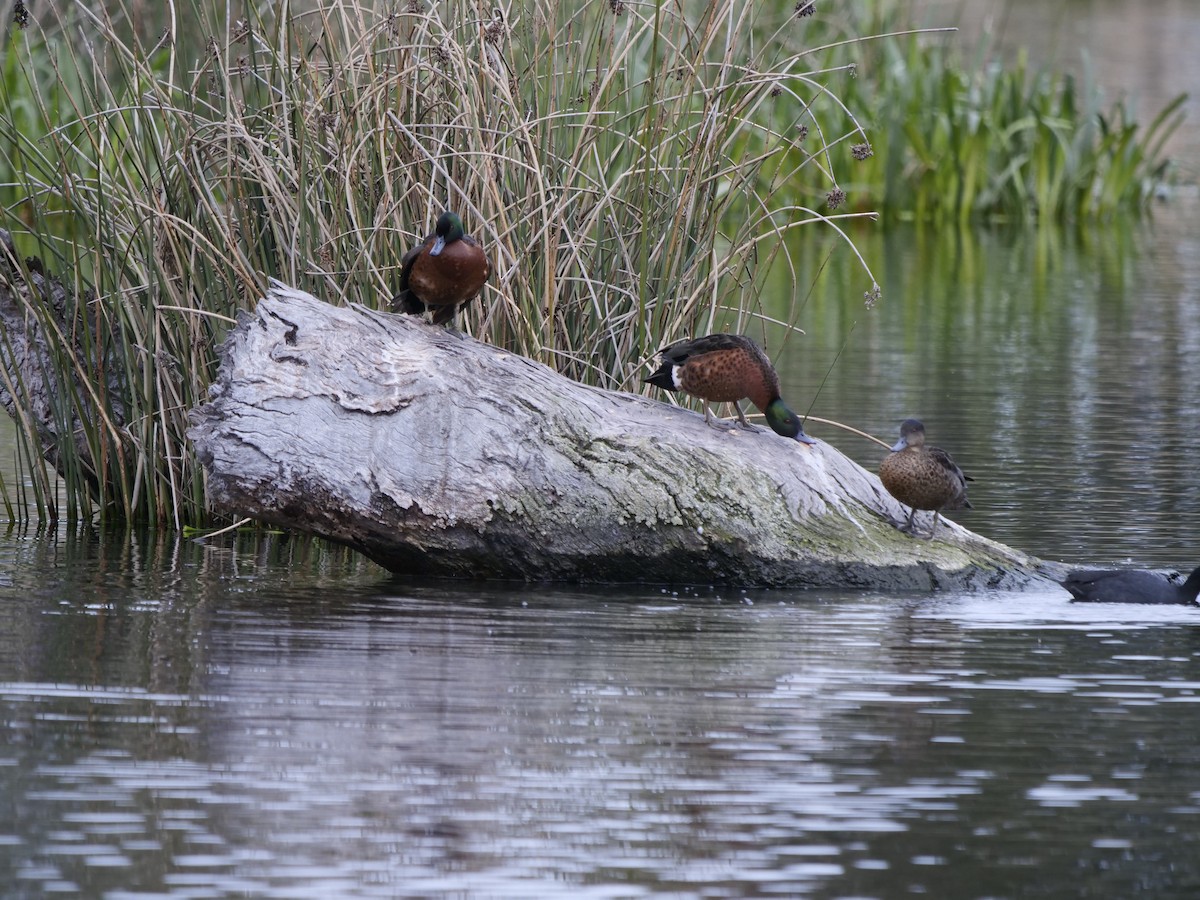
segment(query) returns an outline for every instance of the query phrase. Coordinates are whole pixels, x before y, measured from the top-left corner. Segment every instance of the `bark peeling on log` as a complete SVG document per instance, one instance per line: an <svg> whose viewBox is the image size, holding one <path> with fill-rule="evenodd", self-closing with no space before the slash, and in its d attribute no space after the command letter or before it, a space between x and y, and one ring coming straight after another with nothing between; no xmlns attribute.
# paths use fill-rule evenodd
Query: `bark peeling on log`
<svg viewBox="0 0 1200 900"><path fill-rule="evenodd" d="M407 317L355 307L337 308L277 282L252 315L246 312L226 342L211 402L194 411L190 435L209 474L209 496L218 510L304 530L354 546L392 571L425 575L546 580L632 581L921 589L968 586L1018 587L1041 580L1040 562L947 522L935 542L912 539L892 526L905 513L873 476L824 442L810 447L772 434L714 430L697 414L640 396L591 388L564 378L541 364Z"/></svg>

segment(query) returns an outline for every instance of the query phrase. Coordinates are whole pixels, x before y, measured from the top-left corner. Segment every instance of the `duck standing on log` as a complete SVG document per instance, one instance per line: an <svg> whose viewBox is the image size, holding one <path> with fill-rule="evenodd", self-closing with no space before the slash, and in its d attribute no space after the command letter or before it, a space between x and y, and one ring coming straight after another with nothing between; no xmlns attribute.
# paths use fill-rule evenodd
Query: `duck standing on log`
<svg viewBox="0 0 1200 900"><path fill-rule="evenodd" d="M713 424L708 402L732 402L741 425L750 430L757 430L747 422L740 404L747 397L764 415L771 428L777 433L806 444L816 444L815 440L804 433L800 418L781 400L778 374L765 353L748 337L730 334L713 334L679 342L659 350L663 361L659 368L644 381L669 391L680 391L704 400L705 422Z"/></svg>
<svg viewBox="0 0 1200 900"><path fill-rule="evenodd" d="M447 209L437 220L435 231L402 257L399 291L391 300L393 309L409 314L420 315L431 309L433 323L439 325L451 321L459 308L477 296L491 273L491 265L479 241L466 234L460 216Z"/></svg>
<svg viewBox="0 0 1200 900"><path fill-rule="evenodd" d="M945 450L925 445L925 429L923 423L915 419L906 419L901 426L899 440L880 464L879 476L884 486L895 499L911 508L908 518L900 530L915 533L914 520L917 510L932 510L934 514L933 526L928 537L932 540L938 524L940 511L946 509L972 508L967 496L967 481L974 480L965 474Z"/></svg>

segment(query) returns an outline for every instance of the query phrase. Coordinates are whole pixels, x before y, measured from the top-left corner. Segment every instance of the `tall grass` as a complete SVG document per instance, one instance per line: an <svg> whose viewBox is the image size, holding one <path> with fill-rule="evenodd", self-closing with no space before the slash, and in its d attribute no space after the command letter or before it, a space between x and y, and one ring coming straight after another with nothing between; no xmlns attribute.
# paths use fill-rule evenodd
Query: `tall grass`
<svg viewBox="0 0 1200 900"><path fill-rule="evenodd" d="M263 3L238 18L212 3L167 2L157 23L146 26L143 5L116 0L104 12L85 2L59 4L52 18L11 34L5 51L0 136L11 170L1 190L6 221L23 253L37 253L66 278L74 300L61 311L30 301L27 314L50 342L58 379L54 457L65 482L66 517L186 524L205 520L203 475L185 438L187 410L204 401L222 334L274 276L334 301L383 305L394 289L400 258L446 205L457 210L491 254L496 275L465 319L469 331L591 383L630 388L660 343L698 330L763 328L765 271L782 265L794 296L810 276L788 258L784 234L801 226L844 248L871 297L879 290L841 228L839 173L866 137L837 95L849 66L829 66L821 18L743 0L684 3L449 0L369 7L339 0L304 9ZM57 497L46 491L47 516L59 515Z"/></svg>
<svg viewBox="0 0 1200 900"><path fill-rule="evenodd" d="M874 206L888 215L938 221L1102 217L1143 204L1163 172L1161 145L1178 120L1178 101L1140 130L1120 106L1103 107L1095 91L1023 70L968 69L920 36L874 37L903 28L895 4L869 4L860 18L841 18L824 3L763 4L742 0L550 0L257 3L240 15L210 0L111 0L105 8L79 0L37 7L46 18L9 31L0 64L0 223L14 232L21 255L36 254L68 281L63 304L28 302L24 319L45 336L53 372L51 415L34 417L30 388L7 369L0 387L16 397L22 454L38 516L198 525L206 519L203 475L186 440L187 411L205 400L223 334L275 276L332 301L382 306L395 289L400 258L446 206L456 209L493 258L495 276L464 318L469 332L591 383L634 390L655 348L684 334L729 328L760 335L793 328L814 274L788 250L797 229L835 265L853 268L870 299L879 289L842 227ZM39 463L46 440L61 483L44 476Z"/></svg>

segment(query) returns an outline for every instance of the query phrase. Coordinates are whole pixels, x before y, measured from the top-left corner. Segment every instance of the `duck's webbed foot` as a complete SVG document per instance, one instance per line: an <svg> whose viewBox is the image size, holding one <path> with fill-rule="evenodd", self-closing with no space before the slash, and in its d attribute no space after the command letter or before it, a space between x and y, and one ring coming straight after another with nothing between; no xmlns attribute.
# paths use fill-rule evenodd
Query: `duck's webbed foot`
<svg viewBox="0 0 1200 900"><path fill-rule="evenodd" d="M727 433L732 433L737 431L736 427L729 427L729 423L725 420L713 416L709 406L706 402L704 405L705 419L706 424L720 431Z"/></svg>
<svg viewBox="0 0 1200 900"><path fill-rule="evenodd" d="M920 535L917 531L915 521L916 509L912 508L906 520L902 523L897 524L893 522L896 528L900 531L911 535L918 538L927 536Z"/></svg>
<svg viewBox="0 0 1200 900"><path fill-rule="evenodd" d="M752 433L760 433L763 429L748 422L741 407L740 402L735 401L733 404L737 414L737 423L743 429Z"/></svg>

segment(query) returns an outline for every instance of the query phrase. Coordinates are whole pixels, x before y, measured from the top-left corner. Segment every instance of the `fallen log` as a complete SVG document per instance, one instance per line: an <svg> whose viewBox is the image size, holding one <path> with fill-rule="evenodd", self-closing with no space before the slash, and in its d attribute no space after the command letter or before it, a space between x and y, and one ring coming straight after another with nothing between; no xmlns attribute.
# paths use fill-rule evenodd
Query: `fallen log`
<svg viewBox="0 0 1200 900"><path fill-rule="evenodd" d="M947 522L937 541L916 540L893 527L905 513L871 474L824 442L809 446L770 433L715 430L693 412L644 397L581 385L534 361L407 317L356 306L336 307L276 282L228 336L210 402L193 411L189 435L208 474L208 497L217 510L315 534L356 548L394 573L476 578L930 589L935 587L1022 586L1042 580L1041 562Z"/></svg>

